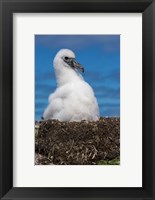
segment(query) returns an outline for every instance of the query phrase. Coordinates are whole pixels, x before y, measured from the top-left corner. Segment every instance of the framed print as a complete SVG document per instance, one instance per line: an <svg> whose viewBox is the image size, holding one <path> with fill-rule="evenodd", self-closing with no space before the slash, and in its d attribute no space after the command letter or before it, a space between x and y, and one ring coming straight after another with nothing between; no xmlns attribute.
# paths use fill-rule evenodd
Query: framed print
<svg viewBox="0 0 155 200"><path fill-rule="evenodd" d="M119 14L90 14L92 15L68 13L66 15L56 14L30 15L18 13L14 15L14 35L16 43L14 45L14 72L18 71L21 73L14 73L14 78L16 81L14 89L16 94L13 101L18 102L18 109L14 108L14 131L15 129L14 137L20 140L14 140L14 169L19 169L14 171L14 184L18 187L22 185L23 187L32 186L39 187L41 180L44 187L69 187L73 186L77 187L86 185L90 187L126 187L141 187L142 183L142 149L141 118L142 58L142 36L141 32L142 26L142 18L141 14ZM66 65L66 58L67 56L70 63L74 62L78 63L79 69ZM132 161L136 164L132 172L134 175L134 184L132 177L126 172L132 168ZM29 172L31 179L23 174L23 167L29 168ZM27 127L24 128L27 134L23 134L21 124L27 120ZM27 99L27 103L35 113L28 110L22 103ZM132 130L130 125L136 122L136 135ZM72 25L71 29L63 27L65 22ZM98 22L93 30L91 24L93 20ZM137 96L132 106L130 96ZM130 140L132 144L132 151L135 152L133 157L129 146ZM131 53L132 45L127 41L134 41L134 49ZM136 114L132 117L132 110L137 109ZM90 174L94 182L88 182ZM128 90L131 86L131 82L127 79L132 79L132 90ZM25 91L29 91L29 98L25 95ZM30 134L34 131L34 120L35 122L35 140L34 134ZM118 28L110 26L115 22ZM47 175L52 178L47 182L46 177ZM137 69L133 75L135 65L135 60ZM34 153L35 150L36 161L34 164ZM99 26L102 22L104 29ZM78 181L72 182L73 177ZM35 89L31 84L35 82ZM51 101L47 101L50 94ZM25 55L30 58L25 60ZM52 22L52 26L46 27ZM27 150L27 144L29 144L29 150ZM64 172L60 177L60 171ZM122 172L124 177L120 179ZM121 117L121 128L119 121ZM104 164L104 170L101 166L99 166ZM28 159L24 159L29 154ZM35 100L33 99L34 95L35 90ZM42 20L42 26L39 25ZM87 23L87 27L83 26ZM137 87L133 87L136 83ZM62 62L59 66L59 61Z"/></svg>
<svg viewBox="0 0 155 200"><path fill-rule="evenodd" d="M0 71L1 112L1 146L1 187L0 194L2 199L39 199L71 198L82 199L87 198L100 199L154 199L154 123L154 65L154 20L155 4L153 0L121 1L114 0L108 1L72 1L35 0L31 1L25 0L7 1L0 0L1 13L0 22L1 29L0 33L1 49L0 57L1 63Z"/></svg>

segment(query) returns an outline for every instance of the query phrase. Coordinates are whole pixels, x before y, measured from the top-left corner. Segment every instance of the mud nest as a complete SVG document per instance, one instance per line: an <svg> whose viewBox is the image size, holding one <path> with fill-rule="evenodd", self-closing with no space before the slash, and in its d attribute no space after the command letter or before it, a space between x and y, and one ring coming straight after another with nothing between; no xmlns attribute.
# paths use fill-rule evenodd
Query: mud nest
<svg viewBox="0 0 155 200"><path fill-rule="evenodd" d="M96 122L80 121L82 122L61 122L57 120L51 120L36 122L35 144L36 158L36 164L43 164L66 165L92 165L99 164L106 161L110 162L111 160L119 158L120 154L120 118L100 118L100 120Z"/></svg>

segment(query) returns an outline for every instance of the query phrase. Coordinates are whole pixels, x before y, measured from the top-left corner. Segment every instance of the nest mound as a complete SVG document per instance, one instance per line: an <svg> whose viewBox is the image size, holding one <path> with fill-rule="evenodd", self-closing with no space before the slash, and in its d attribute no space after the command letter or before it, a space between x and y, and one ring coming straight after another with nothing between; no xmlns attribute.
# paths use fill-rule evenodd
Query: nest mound
<svg viewBox="0 0 155 200"><path fill-rule="evenodd" d="M120 153L120 118L100 118L100 120L96 122L80 121L82 122L61 122L57 120L49 120L38 123L36 125L38 128L35 135L35 145L36 155L43 155L43 162L37 159L37 164L45 164L68 165L87 165L98 164L102 160L111 160L119 157Z"/></svg>

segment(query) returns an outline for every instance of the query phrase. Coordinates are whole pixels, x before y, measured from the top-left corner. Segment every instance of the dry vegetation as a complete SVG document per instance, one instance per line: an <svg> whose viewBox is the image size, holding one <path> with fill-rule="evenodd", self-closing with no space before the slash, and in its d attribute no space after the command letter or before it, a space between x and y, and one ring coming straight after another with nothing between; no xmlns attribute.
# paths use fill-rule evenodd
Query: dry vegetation
<svg viewBox="0 0 155 200"><path fill-rule="evenodd" d="M46 164L63 165L83 165L110 164L119 164L120 148L120 118L100 118L100 120L96 122L89 122L85 121L77 122L61 122L57 120L51 120L36 122L35 144L36 156L36 164L41 164L48 165Z"/></svg>

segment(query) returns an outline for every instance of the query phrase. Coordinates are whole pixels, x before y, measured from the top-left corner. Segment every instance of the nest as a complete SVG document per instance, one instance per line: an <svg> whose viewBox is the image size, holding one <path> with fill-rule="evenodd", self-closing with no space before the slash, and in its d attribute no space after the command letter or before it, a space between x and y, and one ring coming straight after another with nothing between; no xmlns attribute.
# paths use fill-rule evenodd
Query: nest
<svg viewBox="0 0 155 200"><path fill-rule="evenodd" d="M82 122L61 122L57 120L49 120L36 123L35 145L36 157L36 164L43 164L66 165L91 165L98 164L102 161L109 161L113 159L119 158L120 154L120 118L100 118L100 120L96 122L80 121Z"/></svg>

